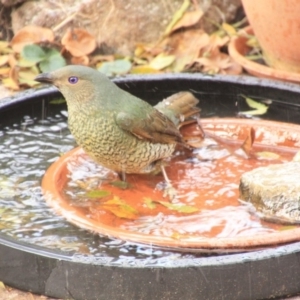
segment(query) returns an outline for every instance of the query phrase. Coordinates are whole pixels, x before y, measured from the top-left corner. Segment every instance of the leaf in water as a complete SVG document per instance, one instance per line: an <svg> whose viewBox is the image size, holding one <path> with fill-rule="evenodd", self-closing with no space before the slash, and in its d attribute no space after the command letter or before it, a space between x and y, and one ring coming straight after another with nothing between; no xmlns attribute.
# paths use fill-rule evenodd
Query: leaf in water
<svg viewBox="0 0 300 300"><path fill-rule="evenodd" d="M247 155L248 156L250 156L250 153L252 149L255 138L255 131L253 127L252 126L249 130L248 134L244 142L241 147Z"/></svg>
<svg viewBox="0 0 300 300"><path fill-rule="evenodd" d="M175 60L175 56L173 55L167 55L163 53L161 53L155 57L149 64L150 67L156 70L161 70L171 65Z"/></svg>
<svg viewBox="0 0 300 300"><path fill-rule="evenodd" d="M183 16L186 11L190 5L190 0L184 0L182 5L181 6L175 13L173 16L171 21L167 27L164 33L164 36L168 35L172 30L172 29L176 24Z"/></svg>
<svg viewBox="0 0 300 300"><path fill-rule="evenodd" d="M112 185L121 189L127 189L131 186L128 182L119 180L120 181L114 181L110 183Z"/></svg>
<svg viewBox="0 0 300 300"><path fill-rule="evenodd" d="M143 199L144 203L147 207L147 208L151 209L155 209L156 208L156 204L155 203L152 199L148 197L144 197Z"/></svg>
<svg viewBox="0 0 300 300"><path fill-rule="evenodd" d="M154 201L158 203L159 203L164 206L168 208L169 209L174 210L178 212L187 213L194 213L199 211L199 209L195 207L186 205L178 204L173 204L169 202L165 201Z"/></svg>
<svg viewBox="0 0 300 300"><path fill-rule="evenodd" d="M111 193L109 191L105 190L93 190L88 192L83 196L85 196L89 198L102 198L110 195Z"/></svg>
<svg viewBox="0 0 300 300"><path fill-rule="evenodd" d="M262 115L266 113L268 109L268 106L262 103L256 101L250 98L243 95L241 96L244 97L248 106L255 109L256 110L247 111L243 111L238 114L255 115Z"/></svg>
<svg viewBox="0 0 300 300"><path fill-rule="evenodd" d="M37 63L45 59L46 55L45 51L39 46L34 44L30 45L27 45L23 48L21 53L21 57L28 61L31 61Z"/></svg>
<svg viewBox="0 0 300 300"><path fill-rule="evenodd" d="M100 67L97 68L99 72L103 73L108 76L110 76L118 74L124 74L129 72L132 66L131 62L126 59L120 59L118 60L117 60L109 62L105 62L101 63Z"/></svg>
<svg viewBox="0 0 300 300"><path fill-rule="evenodd" d="M285 225L287 226L283 226L279 228L280 231L289 230L296 229L297 227L298 226L289 225Z"/></svg>
<svg viewBox="0 0 300 300"><path fill-rule="evenodd" d="M260 159L264 159L273 160L280 159L280 155L276 153L267 151L263 151L261 152L257 152L255 153L256 157Z"/></svg>
<svg viewBox="0 0 300 300"><path fill-rule="evenodd" d="M109 211L118 217L122 218L131 219L136 219L138 216L138 212L136 209L129 205L124 201L119 198L120 197L114 196L115 197L107 201L101 205L101 207Z"/></svg>
<svg viewBox="0 0 300 300"><path fill-rule="evenodd" d="M46 52L47 56L44 60L39 63L39 66L42 72L50 72L65 66L66 65L66 61L58 51L51 49L48 54Z"/></svg>
<svg viewBox="0 0 300 300"><path fill-rule="evenodd" d="M66 100L63 98L60 98L52 100L48 103L55 105L58 105L66 103Z"/></svg>

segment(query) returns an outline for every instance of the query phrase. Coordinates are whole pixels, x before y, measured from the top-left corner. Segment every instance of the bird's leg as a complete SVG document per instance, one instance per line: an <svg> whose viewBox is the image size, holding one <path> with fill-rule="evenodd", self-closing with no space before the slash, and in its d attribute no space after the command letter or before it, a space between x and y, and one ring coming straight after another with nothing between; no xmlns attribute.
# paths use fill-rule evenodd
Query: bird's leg
<svg viewBox="0 0 300 300"><path fill-rule="evenodd" d="M126 182L126 174L123 170L119 175L122 181L125 182Z"/></svg>
<svg viewBox="0 0 300 300"><path fill-rule="evenodd" d="M164 190L163 197L169 197L171 201L175 199L177 196L177 191L173 186L170 179L168 177L164 166L162 163L161 168L161 169L166 185L166 186Z"/></svg>

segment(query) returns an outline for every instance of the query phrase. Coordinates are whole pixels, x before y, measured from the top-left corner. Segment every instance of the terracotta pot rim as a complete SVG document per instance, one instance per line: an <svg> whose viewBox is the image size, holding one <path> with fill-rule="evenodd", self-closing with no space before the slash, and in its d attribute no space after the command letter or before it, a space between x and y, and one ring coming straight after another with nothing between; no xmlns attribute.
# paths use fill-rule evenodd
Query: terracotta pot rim
<svg viewBox="0 0 300 300"><path fill-rule="evenodd" d="M223 238L185 237L184 236L179 239L175 239L171 237L167 237L157 236L140 233L136 233L103 224L99 225L99 223L89 218L81 213L78 215L74 207L67 204L63 200L63 194L55 183L60 183L62 180L62 173L65 165L72 156L84 150L78 147L70 151L54 162L46 172L43 179L42 184L43 191L47 202L51 206L59 213L63 215L68 221L88 230L111 237L118 238L128 241L154 245L179 249L181 248L218 249L237 248L235 249L247 248L256 249L260 247L273 246L281 244L300 240L300 226L299 228L258 235ZM265 125L266 126L275 126L292 130L294 128L300 126L282 122L263 120L251 120L227 118L202 119L203 124L212 123L219 123L222 119L222 123L231 124L243 124L247 123L257 126Z"/></svg>
<svg viewBox="0 0 300 300"><path fill-rule="evenodd" d="M240 49L246 49L247 47L246 42L246 38L242 36L238 36L231 39L229 44L228 49L230 56L238 63L249 73L255 76L267 78L271 79L275 79L293 82L298 83L300 82L300 74L286 71L278 70L268 66L257 63L246 58ZM242 29L246 34L253 34L253 29L249 26Z"/></svg>

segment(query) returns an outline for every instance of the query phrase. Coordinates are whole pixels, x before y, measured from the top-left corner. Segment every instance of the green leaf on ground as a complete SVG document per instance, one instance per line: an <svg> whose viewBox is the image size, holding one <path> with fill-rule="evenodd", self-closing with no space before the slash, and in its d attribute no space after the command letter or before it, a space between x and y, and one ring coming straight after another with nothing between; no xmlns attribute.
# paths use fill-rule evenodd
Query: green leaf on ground
<svg viewBox="0 0 300 300"><path fill-rule="evenodd" d="M131 62L126 59L118 59L118 60L107 62L103 62L98 69L99 72L103 73L108 76L123 74L125 74L129 72L132 66Z"/></svg>
<svg viewBox="0 0 300 300"><path fill-rule="evenodd" d="M45 59L46 58L46 54L44 50L39 46L34 44L30 45L26 45L22 50L21 55L25 60L37 63Z"/></svg>
<svg viewBox="0 0 300 300"><path fill-rule="evenodd" d="M52 49L47 54L44 60L39 63L39 68L40 68L42 72L50 72L65 66L66 65L66 61L58 51Z"/></svg>

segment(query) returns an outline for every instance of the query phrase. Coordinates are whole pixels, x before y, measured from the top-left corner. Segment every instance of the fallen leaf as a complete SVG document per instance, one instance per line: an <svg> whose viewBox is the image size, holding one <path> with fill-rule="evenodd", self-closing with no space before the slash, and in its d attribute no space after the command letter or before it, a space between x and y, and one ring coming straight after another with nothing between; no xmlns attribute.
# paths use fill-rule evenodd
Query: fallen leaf
<svg viewBox="0 0 300 300"><path fill-rule="evenodd" d="M24 58L25 57L20 57L17 62L17 65L20 67L31 67L36 65L36 62L32 61L30 61Z"/></svg>
<svg viewBox="0 0 300 300"><path fill-rule="evenodd" d="M9 55L1 55L0 58L0 66L3 66L8 63L9 57Z"/></svg>
<svg viewBox="0 0 300 300"><path fill-rule="evenodd" d="M20 88L18 83L11 78L5 78L3 79L2 80L2 84L6 87L13 90L19 90Z"/></svg>
<svg viewBox="0 0 300 300"><path fill-rule="evenodd" d="M18 63L17 62L17 61L14 55L12 54L10 54L8 59L8 63L11 68L12 69L16 68Z"/></svg>
<svg viewBox="0 0 300 300"><path fill-rule="evenodd" d="M204 13L201 9L195 11L185 12L185 13L181 19L176 23L174 27L173 26L170 32L171 33L181 28L185 28L193 26L198 23L204 14Z"/></svg>
<svg viewBox="0 0 300 300"><path fill-rule="evenodd" d="M165 201L154 201L168 208L169 209L174 210L178 212L187 213L194 213L199 211L199 209L195 207L186 205L179 204L175 204Z"/></svg>
<svg viewBox="0 0 300 300"><path fill-rule="evenodd" d="M62 38L61 42L65 47L71 54L72 55L76 57L80 57L91 53L95 50L96 46L96 41L95 37L85 30L80 28L68 28L68 29Z"/></svg>
<svg viewBox="0 0 300 300"><path fill-rule="evenodd" d="M36 63L37 63L45 59L46 58L46 54L45 52L39 45L31 44L32 45L28 45L24 46L21 52L21 57L28 61L30 61Z"/></svg>
<svg viewBox="0 0 300 300"><path fill-rule="evenodd" d="M145 204L147 208L151 209L155 209L156 208L156 204L155 203L152 199L148 197L144 197L143 199L144 203Z"/></svg>
<svg viewBox="0 0 300 300"><path fill-rule="evenodd" d="M186 66L192 64L198 57L201 50L208 45L210 39L209 35L202 30L189 30L187 31L174 33L164 41L164 46L171 51L168 52L168 54L175 55L175 60L173 64L173 71L178 72L185 70Z"/></svg>
<svg viewBox="0 0 300 300"><path fill-rule="evenodd" d="M101 205L101 209L102 208L109 211L118 217L122 218L131 219L136 219L138 216L138 212L136 209L129 205L124 201L119 198L120 197L114 196L112 199L107 201Z"/></svg>
<svg viewBox="0 0 300 300"><path fill-rule="evenodd" d="M128 182L119 180L118 181L114 181L110 183L111 185L122 189L126 189L130 187L130 184Z"/></svg>
<svg viewBox="0 0 300 300"><path fill-rule="evenodd" d="M18 74L19 78L19 83L23 85L26 85L31 87L35 86L39 84L38 82L34 80L37 75L39 74L39 71L35 66L29 69L26 69L20 70Z"/></svg>
<svg viewBox="0 0 300 300"><path fill-rule="evenodd" d="M280 159L280 155L276 153L267 151L263 151L259 152L256 152L255 155L258 159L260 159L275 160Z"/></svg>
<svg viewBox="0 0 300 300"><path fill-rule="evenodd" d="M131 74L143 74L156 73L160 72L157 70L152 68L148 65L141 65L137 66L134 66L130 71Z"/></svg>
<svg viewBox="0 0 300 300"><path fill-rule="evenodd" d="M249 157L252 149L255 138L255 131L253 127L251 127L248 132L247 136L241 147L247 155Z"/></svg>
<svg viewBox="0 0 300 300"><path fill-rule="evenodd" d="M65 60L60 53L60 52L54 49L46 49L46 58L39 63L39 68L40 68L42 72L50 72L57 69L65 66L66 65L66 61Z"/></svg>
<svg viewBox="0 0 300 300"><path fill-rule="evenodd" d="M44 42L53 42L54 40L54 35L51 29L46 28L38 26L30 25L24 27L17 32L12 39L10 43L11 46L14 52L19 53L21 52L24 46L30 44L34 44Z"/></svg>
<svg viewBox="0 0 300 300"><path fill-rule="evenodd" d="M154 69L157 70L161 70L171 65L175 60L175 56L173 55L167 55L163 53L162 53L157 56L149 63L149 67Z"/></svg>
<svg viewBox="0 0 300 300"><path fill-rule="evenodd" d="M208 57L201 57L195 60L196 63L200 64L201 70L203 73L212 74L226 74L237 75L241 73L242 71L242 67L233 61L231 57L224 53L214 53L214 54Z"/></svg>
<svg viewBox="0 0 300 300"><path fill-rule="evenodd" d="M60 98L52 100L48 103L55 105L65 104L66 102L67 101L63 98Z"/></svg>
<svg viewBox="0 0 300 300"><path fill-rule="evenodd" d="M250 115L262 115L266 113L268 109L268 106L262 103L256 101L250 98L243 95L240 95L245 98L245 100L249 107L254 108L254 110L245 111L239 112L239 114Z"/></svg>
<svg viewBox="0 0 300 300"><path fill-rule="evenodd" d="M174 14L171 21L167 27L164 33L164 36L167 36L172 30L172 29L176 24L183 16L186 11L190 5L190 0L184 0L182 5L181 6Z"/></svg>
<svg viewBox="0 0 300 300"><path fill-rule="evenodd" d="M224 23L221 24L222 28L228 35L229 36L231 37L237 35L237 31L236 30L234 26L233 28L233 26L229 24L224 22Z"/></svg>
<svg viewBox="0 0 300 300"><path fill-rule="evenodd" d="M105 190L91 190L93 191L89 191L84 195L83 196L90 198L102 198L107 196L111 194L109 191Z"/></svg>
<svg viewBox="0 0 300 300"><path fill-rule="evenodd" d="M110 76L118 74L124 74L128 73L132 66L131 62L126 59L120 59L118 60L117 60L109 62L104 62L99 65L99 68L97 64L97 67L98 71L107 75L108 76Z"/></svg>
<svg viewBox="0 0 300 300"><path fill-rule="evenodd" d="M0 69L0 76L7 75L9 75L10 69L10 67L3 67L1 68Z"/></svg>

